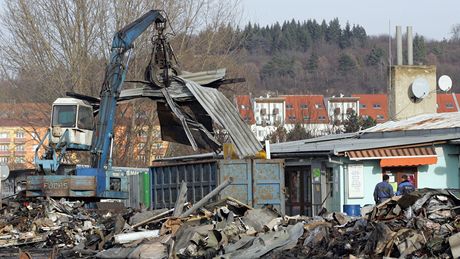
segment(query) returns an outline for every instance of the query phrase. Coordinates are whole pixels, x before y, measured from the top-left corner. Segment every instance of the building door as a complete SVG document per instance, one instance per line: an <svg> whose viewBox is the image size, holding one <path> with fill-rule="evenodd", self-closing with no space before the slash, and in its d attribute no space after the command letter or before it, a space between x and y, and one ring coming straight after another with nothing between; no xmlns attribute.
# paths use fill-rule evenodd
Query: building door
<svg viewBox="0 0 460 259"><path fill-rule="evenodd" d="M286 214L291 215L304 215L311 216L312 210L311 170L310 166L304 166L302 167L286 167L285 172L286 203Z"/></svg>
<svg viewBox="0 0 460 259"><path fill-rule="evenodd" d="M408 176L408 180L413 184L416 189L417 187L417 167L384 167L383 169L382 167L382 172L390 176L390 183L393 187L395 192L397 191L397 185L403 181L402 177L403 175L407 175Z"/></svg>

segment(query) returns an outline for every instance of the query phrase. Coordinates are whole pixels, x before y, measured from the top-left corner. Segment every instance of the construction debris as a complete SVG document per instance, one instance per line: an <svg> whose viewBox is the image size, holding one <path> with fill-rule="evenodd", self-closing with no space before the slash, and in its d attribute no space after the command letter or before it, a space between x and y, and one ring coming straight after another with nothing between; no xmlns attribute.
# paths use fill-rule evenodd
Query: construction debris
<svg viewBox="0 0 460 259"><path fill-rule="evenodd" d="M456 258L460 256L460 202L456 196L446 191L423 189L400 197L396 197L372 208L366 208L368 214L361 217L351 217L339 212L330 213L323 211L322 216L309 217L303 216L283 216L271 208L252 208L231 197L207 205L206 197L191 207L187 204L179 206L185 199L181 198L175 209L143 212L125 209L120 214L85 208L81 202L56 201L50 198L36 200L32 202L19 202L11 201L0 211L5 215L0 221L0 246L4 252L0 252L0 256L11 255L25 255L39 251L52 251L57 257L138 258L213 258L255 258L266 257L273 258L316 257L333 258L337 257L360 258L378 257L413 258ZM178 216L185 206L189 212ZM182 187L182 198L186 188Z"/></svg>

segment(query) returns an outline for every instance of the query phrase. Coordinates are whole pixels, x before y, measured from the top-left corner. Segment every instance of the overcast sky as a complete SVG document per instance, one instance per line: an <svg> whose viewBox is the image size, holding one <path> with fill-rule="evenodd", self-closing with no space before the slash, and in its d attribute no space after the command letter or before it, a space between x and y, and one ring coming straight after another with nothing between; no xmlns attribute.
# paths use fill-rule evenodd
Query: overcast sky
<svg viewBox="0 0 460 259"><path fill-rule="evenodd" d="M392 29L392 34L394 34L394 26L397 25L405 26L412 25L414 32L422 35L428 38L441 40L450 38L452 25L460 23L460 0L242 0L245 16L245 20L258 23L262 25L272 24L277 21L291 20L292 18L303 21L313 18L320 21L324 20L329 21L337 16L343 26L348 20L351 24L358 24L364 27L369 35L373 35L388 34L389 26L389 21L391 21Z"/></svg>

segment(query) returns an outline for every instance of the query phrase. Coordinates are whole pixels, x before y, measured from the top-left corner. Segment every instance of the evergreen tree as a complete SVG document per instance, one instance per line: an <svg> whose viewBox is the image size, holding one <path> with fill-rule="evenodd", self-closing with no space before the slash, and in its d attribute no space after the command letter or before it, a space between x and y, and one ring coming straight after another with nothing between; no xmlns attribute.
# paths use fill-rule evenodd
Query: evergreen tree
<svg viewBox="0 0 460 259"><path fill-rule="evenodd" d="M308 132L306 130L300 123L296 123L293 129L287 133L286 139L287 141L291 141L307 139L312 137L312 135Z"/></svg>
<svg viewBox="0 0 460 259"><path fill-rule="evenodd" d="M360 121L359 117L355 111L353 110L349 110L351 111L347 111L347 117L345 121L343 123L345 132L347 133L356 132L360 130L360 128L359 121Z"/></svg>
<svg viewBox="0 0 460 259"><path fill-rule="evenodd" d="M319 59L315 52L312 52L312 53L309 59L308 58L307 66L307 70L312 73L313 72L315 72L318 68L318 63Z"/></svg>
<svg viewBox="0 0 460 259"><path fill-rule="evenodd" d="M358 25L354 25L352 29L352 34L354 39L356 39L359 43L361 47L364 47L366 43L368 37L366 32L364 28Z"/></svg>
<svg viewBox="0 0 460 259"><path fill-rule="evenodd" d="M320 25L313 19L312 21L311 19L307 21L306 26L311 36L312 40L312 41L317 42L323 39L323 33Z"/></svg>
<svg viewBox="0 0 460 259"><path fill-rule="evenodd" d="M271 30L272 42L271 54L275 53L276 51L280 50L280 42L282 37L282 33L280 24L277 21L270 30Z"/></svg>
<svg viewBox="0 0 460 259"><path fill-rule="evenodd" d="M325 20L323 18L323 20L320 26L322 38L320 39L326 39L326 35L328 28L328 26Z"/></svg>
<svg viewBox="0 0 460 259"><path fill-rule="evenodd" d="M366 57L366 64L369 66L375 66L379 64L381 64L383 56L384 56L384 50L378 47L374 46Z"/></svg>
<svg viewBox="0 0 460 259"><path fill-rule="evenodd" d="M279 125L273 132L266 137L266 140L269 140L271 144L272 143L277 143L286 142L287 136L287 132L283 125Z"/></svg>
<svg viewBox="0 0 460 259"><path fill-rule="evenodd" d="M360 117L360 121L361 129L366 129L372 127L376 125L376 120L375 120L371 117L369 117L369 116L365 118L361 116Z"/></svg>
<svg viewBox="0 0 460 259"><path fill-rule="evenodd" d="M346 54L342 54L339 59L338 61L339 65L338 70L343 73L343 74L353 70L356 68L356 63L355 61L350 55Z"/></svg>
<svg viewBox="0 0 460 259"><path fill-rule="evenodd" d="M293 77L295 76L294 67L294 63L295 63L293 59L282 54L276 54L278 55L274 55L270 61L262 67L261 73L261 77L262 79L266 79L272 77L282 77L284 76Z"/></svg>
<svg viewBox="0 0 460 259"><path fill-rule="evenodd" d="M357 131L372 127L376 125L376 122L373 118L369 117L363 118L365 117L359 116L357 115L355 111L351 109L351 110L347 111L347 118L343 123L344 129L346 133L348 133L357 132Z"/></svg>
<svg viewBox="0 0 460 259"><path fill-rule="evenodd" d="M417 34L415 35L413 42L413 53L414 63L417 64L421 64L425 62L426 56L426 47L424 37Z"/></svg>
<svg viewBox="0 0 460 259"><path fill-rule="evenodd" d="M352 44L352 38L353 36L350 25L347 21L347 23L344 30L342 32L340 38L339 44L340 48L344 49L350 47Z"/></svg>
<svg viewBox="0 0 460 259"><path fill-rule="evenodd" d="M326 41L328 41L330 43L334 43L338 44L341 34L341 30L340 23L337 17L336 19L331 20L327 29L326 34Z"/></svg>
<svg viewBox="0 0 460 259"><path fill-rule="evenodd" d="M299 29L298 36L299 45L299 50L304 52L308 50L311 45L311 40L312 42L311 36L309 32L306 28L302 29Z"/></svg>

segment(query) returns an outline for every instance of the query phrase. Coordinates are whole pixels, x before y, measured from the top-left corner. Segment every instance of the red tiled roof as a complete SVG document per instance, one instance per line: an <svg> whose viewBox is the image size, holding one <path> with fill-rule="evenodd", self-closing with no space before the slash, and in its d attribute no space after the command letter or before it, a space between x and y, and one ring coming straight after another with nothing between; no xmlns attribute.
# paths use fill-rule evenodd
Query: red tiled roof
<svg viewBox="0 0 460 259"><path fill-rule="evenodd" d="M452 94L448 93L445 93L441 94L437 94L437 113L452 112L457 112L458 110L456 106L456 103ZM457 101L460 101L460 94L455 94Z"/></svg>
<svg viewBox="0 0 460 259"><path fill-rule="evenodd" d="M48 122L44 120L31 120L11 119L6 119L0 118L0 127L45 127L49 126L49 122Z"/></svg>
<svg viewBox="0 0 460 259"><path fill-rule="evenodd" d="M0 119L8 119L31 120L38 120L49 119L51 112L51 105L44 103L0 103Z"/></svg>
<svg viewBox="0 0 460 259"><path fill-rule="evenodd" d="M384 122L388 120L388 99L386 94L352 94L352 97L359 97L360 108L359 109L359 114L362 116L369 116L375 120L379 123ZM383 119L377 117L379 116L383 116Z"/></svg>
<svg viewBox="0 0 460 259"><path fill-rule="evenodd" d="M282 96L285 100L286 110L285 123L329 123L329 120L326 108L324 102L324 97L321 95L285 95L287 96Z"/></svg>
<svg viewBox="0 0 460 259"><path fill-rule="evenodd" d="M253 110L252 104L249 95L240 95L235 97L236 104L239 112L241 116L247 123L251 124L255 124L255 120Z"/></svg>

